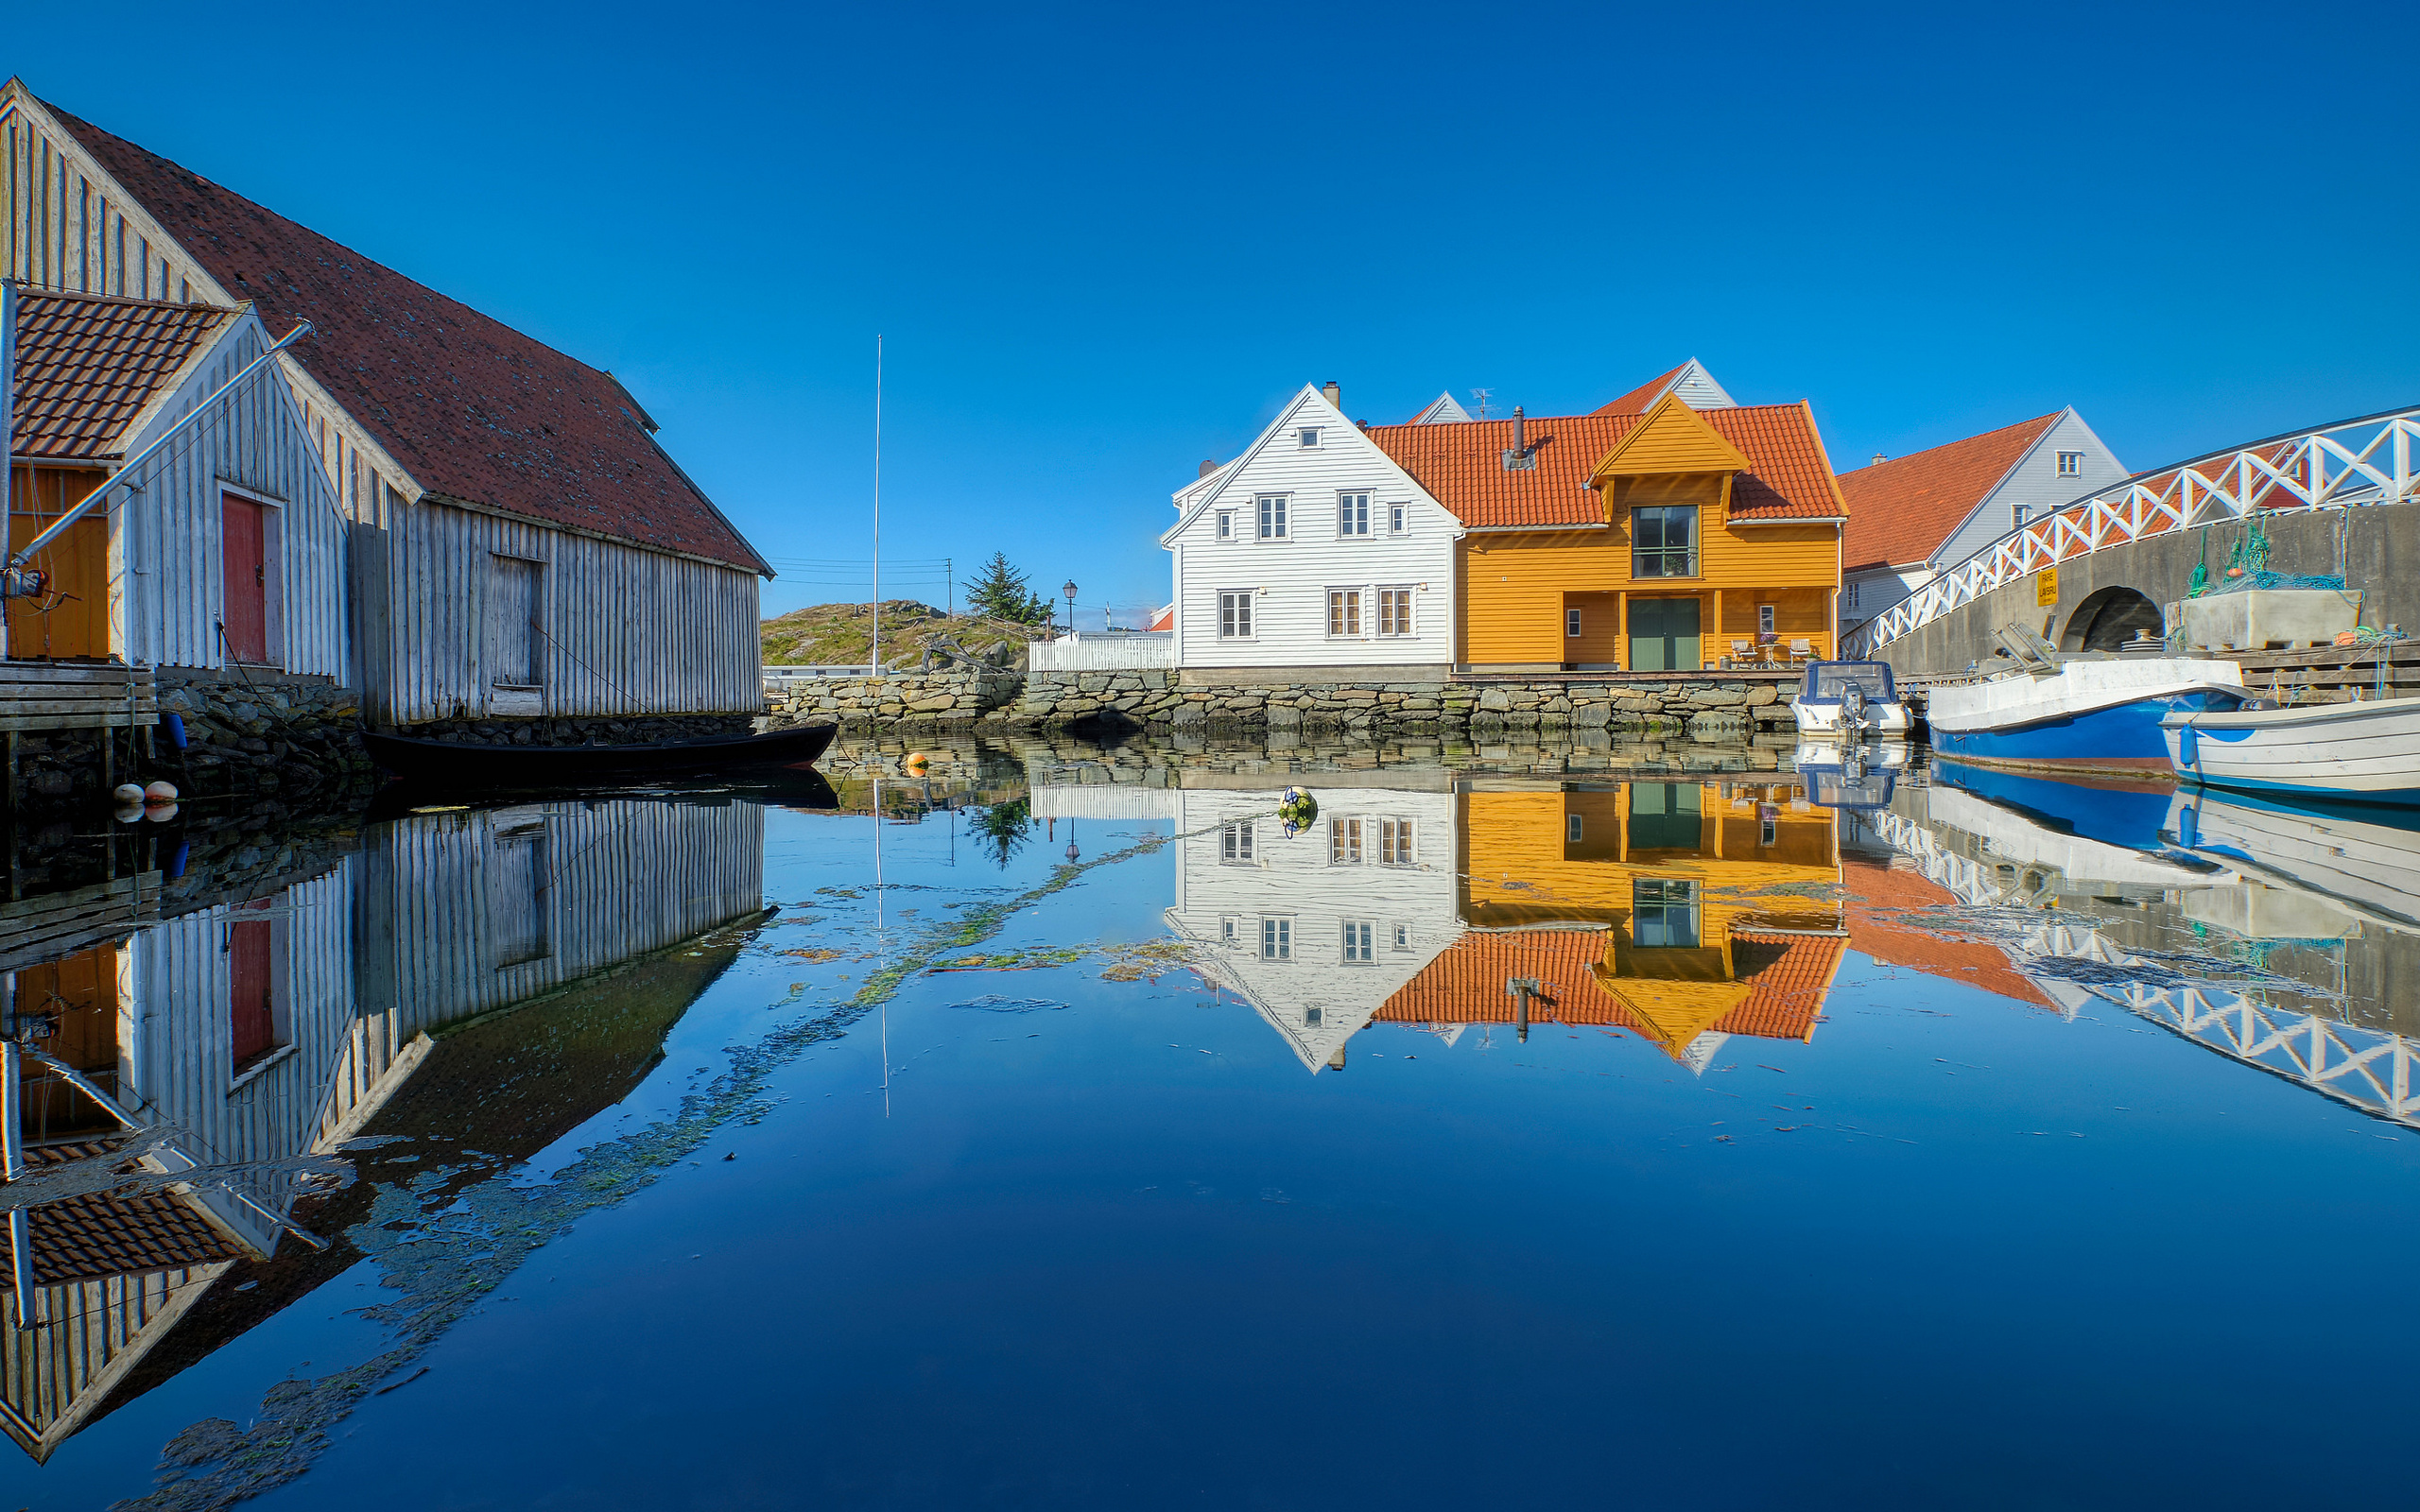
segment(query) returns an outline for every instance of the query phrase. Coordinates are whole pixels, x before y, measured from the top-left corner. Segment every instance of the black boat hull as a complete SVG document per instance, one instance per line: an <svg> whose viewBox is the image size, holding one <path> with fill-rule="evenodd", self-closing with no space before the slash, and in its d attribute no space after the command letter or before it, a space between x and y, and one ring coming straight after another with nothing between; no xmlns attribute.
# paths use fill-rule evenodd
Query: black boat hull
<svg viewBox="0 0 2420 1512"><path fill-rule="evenodd" d="M830 746L838 727L813 724L742 737L619 746L487 746L373 733L364 735L371 756L388 772L407 781L460 787L531 787L777 765L811 765Z"/></svg>

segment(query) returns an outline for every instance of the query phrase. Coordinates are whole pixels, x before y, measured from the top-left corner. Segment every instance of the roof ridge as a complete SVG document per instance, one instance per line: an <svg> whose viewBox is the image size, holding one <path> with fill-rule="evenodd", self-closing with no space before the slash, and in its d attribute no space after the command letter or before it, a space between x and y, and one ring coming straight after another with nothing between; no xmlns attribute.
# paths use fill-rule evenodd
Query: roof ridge
<svg viewBox="0 0 2420 1512"><path fill-rule="evenodd" d="M2046 415L2014 422L1938 444L1919 451L1869 463L1837 475L1844 478L1877 468L1892 467L1919 460L1945 450L1991 440L2030 426L2046 426L2063 417L2071 406L2064 406Z"/></svg>

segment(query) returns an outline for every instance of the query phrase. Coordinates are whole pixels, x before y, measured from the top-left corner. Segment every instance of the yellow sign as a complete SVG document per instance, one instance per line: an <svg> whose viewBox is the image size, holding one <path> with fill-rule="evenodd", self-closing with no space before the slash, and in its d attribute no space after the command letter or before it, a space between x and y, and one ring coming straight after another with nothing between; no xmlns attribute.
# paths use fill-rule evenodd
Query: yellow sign
<svg viewBox="0 0 2420 1512"><path fill-rule="evenodd" d="M2036 597L2037 607L2053 607L2059 602L2059 589L2057 567L2051 566L2040 570L2036 575Z"/></svg>

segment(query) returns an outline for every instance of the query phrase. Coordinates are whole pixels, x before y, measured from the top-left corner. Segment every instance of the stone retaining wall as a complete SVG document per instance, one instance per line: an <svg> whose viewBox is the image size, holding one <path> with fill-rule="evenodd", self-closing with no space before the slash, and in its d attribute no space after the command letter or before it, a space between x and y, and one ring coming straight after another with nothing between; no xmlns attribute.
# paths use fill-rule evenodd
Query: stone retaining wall
<svg viewBox="0 0 2420 1512"><path fill-rule="evenodd" d="M533 716L446 720L396 728L393 733L420 738L441 739L463 745L525 746L628 745L745 735L752 732L757 716L745 713L607 716Z"/></svg>
<svg viewBox="0 0 2420 1512"><path fill-rule="evenodd" d="M991 668L955 668L877 679L795 679L770 700L764 722L775 726L831 721L851 729L902 723L961 723L995 716L1015 700L1026 678L1022 672Z"/></svg>
<svg viewBox="0 0 2420 1512"><path fill-rule="evenodd" d="M1312 728L1347 730L1465 729L1684 728L1700 732L1790 721L1780 679L1703 679L1639 682L1606 681L1302 682L1210 688L1182 686L1172 672L1031 673L1012 714L1020 728L1111 723L1170 729Z"/></svg>
<svg viewBox="0 0 2420 1512"><path fill-rule="evenodd" d="M281 793L296 795L340 789L372 781L373 768L362 745L358 694L324 679L245 670L223 673L198 669L160 668L157 674L162 727L152 731L147 775L166 776L188 798ZM179 751L165 724L170 713L182 718L187 745Z"/></svg>

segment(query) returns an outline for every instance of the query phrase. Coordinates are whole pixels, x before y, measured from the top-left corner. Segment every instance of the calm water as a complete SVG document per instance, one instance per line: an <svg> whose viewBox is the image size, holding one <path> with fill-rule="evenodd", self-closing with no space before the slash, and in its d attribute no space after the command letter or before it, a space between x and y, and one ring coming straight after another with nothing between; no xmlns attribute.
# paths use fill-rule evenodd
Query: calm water
<svg viewBox="0 0 2420 1512"><path fill-rule="evenodd" d="M688 1507L2270 1507L2376 1494L2419 1400L2398 1278L2420 1243L2420 1136L2410 1099L2420 835L2357 818L1909 768L1825 807L1780 747L1167 747L944 748L913 779L895 747L837 750L829 788L566 798L285 833L223 823L102 842L9 910L19 1253L34 1269L32 1327L7 1292L7 1506ZM1275 811L1291 783L1321 811L1293 833Z"/></svg>

